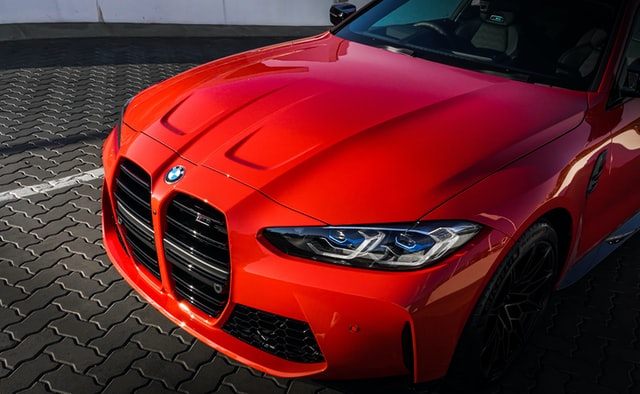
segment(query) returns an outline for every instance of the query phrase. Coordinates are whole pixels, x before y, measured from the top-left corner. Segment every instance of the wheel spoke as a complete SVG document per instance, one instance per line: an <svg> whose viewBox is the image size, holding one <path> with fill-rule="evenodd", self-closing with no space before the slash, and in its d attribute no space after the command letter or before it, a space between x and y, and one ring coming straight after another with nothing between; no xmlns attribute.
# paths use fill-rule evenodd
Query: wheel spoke
<svg viewBox="0 0 640 394"><path fill-rule="evenodd" d="M541 277L541 271L545 271L550 274L549 267L550 258L553 258L551 245L541 244L536 246L527 254L526 258L518 262L519 273L518 278L518 283L522 283L527 284Z"/></svg>
<svg viewBox="0 0 640 394"><path fill-rule="evenodd" d="M553 275L553 263L554 259L552 246L544 244L539 245L529 253L525 262L523 262L523 268L514 289L516 291L527 294L535 294L542 290L546 291L549 284L549 280Z"/></svg>
<svg viewBox="0 0 640 394"><path fill-rule="evenodd" d="M484 342L484 346L481 350L481 358L487 374L490 375L495 368L499 367L499 363L505 358L504 344L508 339L508 330L503 319L498 315L496 315L491 318L492 322L489 328Z"/></svg>

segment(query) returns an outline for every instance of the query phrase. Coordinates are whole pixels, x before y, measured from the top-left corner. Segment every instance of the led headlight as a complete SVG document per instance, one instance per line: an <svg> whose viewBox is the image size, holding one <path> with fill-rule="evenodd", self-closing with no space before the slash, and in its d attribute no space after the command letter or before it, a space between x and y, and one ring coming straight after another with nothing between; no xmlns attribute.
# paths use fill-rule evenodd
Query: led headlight
<svg viewBox="0 0 640 394"><path fill-rule="evenodd" d="M478 225L473 223L457 221L422 223L409 225L371 226L288 227L264 229L263 235L270 243L283 252L290 255L304 258L338 264L377 269L398 270L408 270L421 268L445 258L473 238L482 228Z"/></svg>
<svg viewBox="0 0 640 394"><path fill-rule="evenodd" d="M116 152L120 149L123 138L122 136L123 132L124 116L127 108L131 101L132 101L133 97L130 97L124 104L121 110L119 119L115 129L116 133Z"/></svg>

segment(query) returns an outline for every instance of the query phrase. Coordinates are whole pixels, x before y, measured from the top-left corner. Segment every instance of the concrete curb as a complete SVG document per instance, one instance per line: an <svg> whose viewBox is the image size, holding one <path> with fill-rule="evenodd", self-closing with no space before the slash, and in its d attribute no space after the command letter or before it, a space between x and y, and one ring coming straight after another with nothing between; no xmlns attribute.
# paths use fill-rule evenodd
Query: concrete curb
<svg viewBox="0 0 640 394"><path fill-rule="evenodd" d="M329 29L329 26L259 26L237 25L207 25L173 24L103 23L36 23L32 24L0 24L0 41L9 41L39 39L72 38L121 37L262 37L294 37L309 36L321 33Z"/></svg>

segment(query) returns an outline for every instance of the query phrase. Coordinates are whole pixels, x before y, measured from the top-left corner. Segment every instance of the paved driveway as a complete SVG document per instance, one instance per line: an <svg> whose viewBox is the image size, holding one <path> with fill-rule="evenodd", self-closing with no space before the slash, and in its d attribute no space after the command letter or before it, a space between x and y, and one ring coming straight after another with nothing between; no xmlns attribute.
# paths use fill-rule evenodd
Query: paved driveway
<svg viewBox="0 0 640 394"><path fill-rule="evenodd" d="M175 39L130 38L41 40L0 43L0 393L41 392L96 393L229 392L266 393L439 392L437 385L413 388L395 380L352 382L322 382L277 379L244 367L211 350L160 315L129 288L110 264L102 248L100 228L101 146L124 100L149 85L205 61L284 39L276 37L249 38ZM638 235L581 282L555 296L545 323L503 384L494 391L513 393L631 393L640 391L640 240Z"/></svg>

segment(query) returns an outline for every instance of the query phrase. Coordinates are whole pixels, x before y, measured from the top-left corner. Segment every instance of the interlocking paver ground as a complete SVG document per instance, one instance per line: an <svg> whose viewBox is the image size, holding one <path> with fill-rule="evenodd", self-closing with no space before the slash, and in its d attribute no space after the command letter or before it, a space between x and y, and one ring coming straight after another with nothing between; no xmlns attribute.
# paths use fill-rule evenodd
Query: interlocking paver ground
<svg viewBox="0 0 640 394"><path fill-rule="evenodd" d="M301 393L388 392L440 392L437 384L413 387L400 380L329 382L278 379L249 369L215 352L160 315L128 287L109 262L101 245L100 228L100 178L74 186L0 202L0 393L37 392L102 393ZM0 193L100 168L101 145L117 117L121 104L130 96L148 86L188 68L225 55L285 40L281 37L219 38L118 38L68 39L0 42ZM491 391L509 393L640 393L640 234L577 284L555 295L542 326L502 384Z"/></svg>

